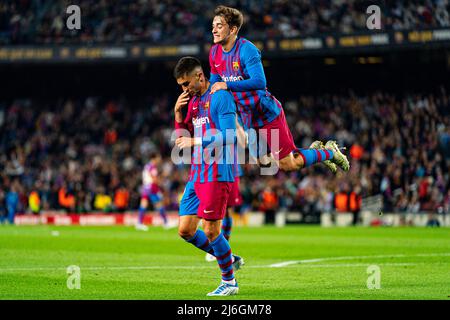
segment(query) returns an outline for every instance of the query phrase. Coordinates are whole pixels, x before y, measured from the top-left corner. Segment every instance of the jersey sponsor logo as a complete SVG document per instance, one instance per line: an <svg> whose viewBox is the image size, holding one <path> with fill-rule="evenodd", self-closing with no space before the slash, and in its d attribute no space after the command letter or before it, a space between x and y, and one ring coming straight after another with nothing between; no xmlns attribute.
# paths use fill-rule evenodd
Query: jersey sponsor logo
<svg viewBox="0 0 450 320"><path fill-rule="evenodd" d="M204 210L204 214L205 212L206 214L214 212L214 210Z"/></svg>
<svg viewBox="0 0 450 320"><path fill-rule="evenodd" d="M217 68L220 67L221 64L215 64L216 69Z"/></svg>
<svg viewBox="0 0 450 320"><path fill-rule="evenodd" d="M193 118L192 121L195 128L200 127L205 124L207 123L209 124L210 122L208 117L200 117L196 118Z"/></svg>
<svg viewBox="0 0 450 320"><path fill-rule="evenodd" d="M245 79L241 76L229 76L229 77L222 75L221 77L224 82L230 81L231 82L237 81L241 81Z"/></svg>

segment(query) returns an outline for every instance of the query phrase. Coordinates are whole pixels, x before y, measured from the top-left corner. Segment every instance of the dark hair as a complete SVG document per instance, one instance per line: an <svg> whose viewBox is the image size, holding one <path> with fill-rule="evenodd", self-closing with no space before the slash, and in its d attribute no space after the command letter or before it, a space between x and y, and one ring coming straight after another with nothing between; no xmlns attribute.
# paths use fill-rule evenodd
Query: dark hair
<svg viewBox="0 0 450 320"><path fill-rule="evenodd" d="M238 10L237 9L221 5L216 8L214 12L215 16L222 16L230 27L236 26L238 30L239 31L243 23L243 17L242 13Z"/></svg>
<svg viewBox="0 0 450 320"><path fill-rule="evenodd" d="M149 155L149 159L151 160L156 158L160 156L160 153L156 152L151 152Z"/></svg>
<svg viewBox="0 0 450 320"><path fill-rule="evenodd" d="M189 74L198 67L201 67L201 63L197 58L189 56L188 56L181 58L177 63L174 69L173 76L177 79L178 79L188 74Z"/></svg>

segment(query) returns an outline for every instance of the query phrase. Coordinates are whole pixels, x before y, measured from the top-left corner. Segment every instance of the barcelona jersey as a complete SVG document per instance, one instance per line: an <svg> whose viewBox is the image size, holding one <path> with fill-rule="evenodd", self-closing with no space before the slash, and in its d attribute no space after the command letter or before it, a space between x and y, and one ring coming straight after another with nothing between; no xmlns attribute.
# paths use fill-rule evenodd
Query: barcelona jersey
<svg viewBox="0 0 450 320"><path fill-rule="evenodd" d="M253 127L259 128L273 121L281 113L281 104L267 89L265 85L266 83L260 52L253 43L243 38L239 37L230 51L225 52L220 44L216 44L211 47L209 58L211 73L210 79L211 83L222 81L227 83L227 87L231 91L237 106L237 110L240 116L245 128Z"/></svg>
<svg viewBox="0 0 450 320"><path fill-rule="evenodd" d="M187 115L183 123L175 123L176 128L184 128L189 129L195 138L201 138L203 141L202 145L195 145L193 148L189 181L204 183L216 181L223 182L233 182L235 174L235 163L236 127L235 123L236 115L236 105L230 93L223 90L210 95L210 87L202 96L194 96L189 102ZM217 141L218 137L223 141Z"/></svg>

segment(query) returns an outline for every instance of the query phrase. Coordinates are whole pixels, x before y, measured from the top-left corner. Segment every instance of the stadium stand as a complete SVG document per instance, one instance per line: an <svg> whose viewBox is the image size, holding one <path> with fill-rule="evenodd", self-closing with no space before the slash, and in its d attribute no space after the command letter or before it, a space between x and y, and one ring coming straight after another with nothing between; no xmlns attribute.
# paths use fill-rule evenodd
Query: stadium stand
<svg viewBox="0 0 450 320"><path fill-rule="evenodd" d="M382 91L365 96L339 95L303 96L285 103L288 122L294 130L294 137L299 144L306 147L316 136L325 139L336 139L348 147L351 158L350 174L334 176L317 167L290 174L280 173L270 178L260 177L257 165L247 165L242 184L246 206L254 210L264 209L264 191L268 185L275 191L280 206L290 210L322 212L335 208L335 195L359 188L363 197L379 194L383 195L385 211L427 210L448 209L450 204L448 169L450 130L449 117L450 95L442 86L437 93L394 95ZM43 209L65 208L79 212L116 210L113 200L122 186L129 191L128 209L137 209L141 168L147 155L155 151L170 155L170 112L171 101L166 94L156 99L149 98L134 109L129 108L126 100L110 101L93 97L76 100L47 101L43 102L30 99L16 100L8 105L0 104L1 134L0 149L1 189L7 190L12 184L17 184L23 211L28 210L28 197L32 191L38 191ZM187 176L187 166L174 167L169 157L164 162L165 187L169 194L169 208L175 210ZM111 198L107 205L95 204L101 194Z"/></svg>
<svg viewBox="0 0 450 320"><path fill-rule="evenodd" d="M20 0L0 3L0 44L33 44L106 43L141 42L160 44L186 42L208 42L210 38L209 29L214 9L219 3L241 9L245 14L246 23L241 34L252 39L267 39L279 37L285 38L329 32L348 33L366 30L366 8L373 4L379 4L382 9L382 24L384 30L406 30L418 28L450 27L449 2L445 0L401 1L384 1L300 0L294 1L276 0L266 1L263 6L257 0L200 1L187 0L155 1L104 1L84 0L71 3L79 5L83 14L83 28L81 33L68 30L65 26L64 15L68 2L48 0Z"/></svg>

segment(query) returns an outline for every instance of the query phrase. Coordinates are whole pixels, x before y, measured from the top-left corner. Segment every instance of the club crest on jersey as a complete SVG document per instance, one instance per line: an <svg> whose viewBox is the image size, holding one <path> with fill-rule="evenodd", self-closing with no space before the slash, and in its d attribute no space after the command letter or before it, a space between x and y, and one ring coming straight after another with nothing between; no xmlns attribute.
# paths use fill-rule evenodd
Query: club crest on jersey
<svg viewBox="0 0 450 320"><path fill-rule="evenodd" d="M233 61L233 64L232 65L234 70L237 71L239 70L240 66L239 67L239 62L237 61Z"/></svg>
<svg viewBox="0 0 450 320"><path fill-rule="evenodd" d="M204 106L205 109L208 109L210 105L210 103L211 102L207 101Z"/></svg>

